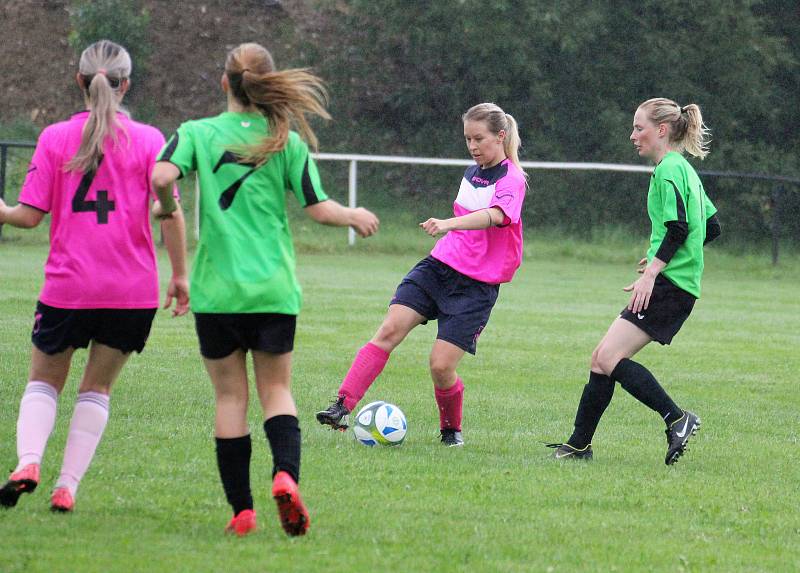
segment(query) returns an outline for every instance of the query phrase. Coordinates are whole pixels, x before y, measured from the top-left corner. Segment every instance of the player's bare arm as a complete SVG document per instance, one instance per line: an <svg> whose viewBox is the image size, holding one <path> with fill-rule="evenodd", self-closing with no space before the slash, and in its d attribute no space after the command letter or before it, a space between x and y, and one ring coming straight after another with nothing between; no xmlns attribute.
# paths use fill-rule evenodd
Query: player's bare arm
<svg viewBox="0 0 800 573"><path fill-rule="evenodd" d="M453 230L478 230L502 224L505 216L502 210L496 207L484 209L459 217L456 217L442 220L440 219L431 218L419 224L425 232L432 236L436 236L441 235Z"/></svg>
<svg viewBox="0 0 800 573"><path fill-rule="evenodd" d="M45 213L34 208L21 204L11 207L7 206L0 198L0 224L9 224L16 227L23 228L32 228L37 226L41 221Z"/></svg>

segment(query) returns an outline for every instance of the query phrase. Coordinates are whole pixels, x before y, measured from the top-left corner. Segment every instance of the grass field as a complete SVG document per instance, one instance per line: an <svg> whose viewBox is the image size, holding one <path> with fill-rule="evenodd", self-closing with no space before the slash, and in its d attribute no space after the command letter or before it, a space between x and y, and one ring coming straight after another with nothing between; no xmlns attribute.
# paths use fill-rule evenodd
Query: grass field
<svg viewBox="0 0 800 573"><path fill-rule="evenodd" d="M260 525L258 533L243 539L225 537L221 530L230 517L214 463L212 390L198 355L192 320L159 313L146 351L131 360L114 389L109 427L80 489L74 515L53 515L48 510L49 491L56 479L84 353L78 354L45 459L40 490L0 516L0 568L1 572L212 571L281 572L285 571L562 572L585 571L800 571L800 470L798 466L800 339L799 260L786 258L779 269L769 267L767 257L736 257L712 250L708 256L703 298L671 347L648 347L639 356L679 402L700 414L704 426L676 467L664 466L665 441L660 419L619 388L594 440L595 460L590 464L555 462L541 443L566 439L586 376L590 352L626 299L620 289L631 279L641 245L593 246L562 240L529 239L524 264L514 283L503 288L476 357L466 357L460 370L465 386L465 448L447 449L438 445L438 418L426 362L436 325L417 328L397 351L366 399L386 399L403 407L411 430L402 448L370 450L355 443L350 435L328 431L315 424L313 413L327 404L354 354L378 326L395 285L430 243L414 234L391 233L383 242L346 251L343 231L316 231L296 226L302 246L298 267L306 298L296 340L294 388L303 430L302 488L313 519L308 536L289 540L279 527L268 489L271 464L257 409L250 411L254 445L253 484ZM9 228L0 249L0 465L4 472L15 465L15 420L28 369L30 325L47 247Z"/></svg>

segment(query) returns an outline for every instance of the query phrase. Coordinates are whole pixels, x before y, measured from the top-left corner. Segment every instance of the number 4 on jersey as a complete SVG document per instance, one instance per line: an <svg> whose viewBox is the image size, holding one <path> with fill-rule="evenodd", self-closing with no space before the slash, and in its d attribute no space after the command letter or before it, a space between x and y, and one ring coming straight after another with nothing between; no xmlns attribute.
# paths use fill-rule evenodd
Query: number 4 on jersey
<svg viewBox="0 0 800 573"><path fill-rule="evenodd" d="M86 201L86 197L96 174L97 170L88 170L83 176L72 200L72 212L96 212L98 224L108 224L108 213L115 210L115 202L108 199L108 190L98 190L96 194L96 200ZM103 158L101 158L97 168L98 170Z"/></svg>

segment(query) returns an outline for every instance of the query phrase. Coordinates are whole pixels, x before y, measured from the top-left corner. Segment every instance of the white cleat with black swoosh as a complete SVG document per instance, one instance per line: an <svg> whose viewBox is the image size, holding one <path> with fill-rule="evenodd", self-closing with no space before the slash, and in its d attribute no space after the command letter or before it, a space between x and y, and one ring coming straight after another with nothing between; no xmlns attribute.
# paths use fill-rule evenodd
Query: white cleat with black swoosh
<svg viewBox="0 0 800 573"><path fill-rule="evenodd" d="M548 447L557 449L552 456L556 459L592 460L593 455L592 449L590 444L581 449L579 449L567 443L556 443L552 444L545 444Z"/></svg>

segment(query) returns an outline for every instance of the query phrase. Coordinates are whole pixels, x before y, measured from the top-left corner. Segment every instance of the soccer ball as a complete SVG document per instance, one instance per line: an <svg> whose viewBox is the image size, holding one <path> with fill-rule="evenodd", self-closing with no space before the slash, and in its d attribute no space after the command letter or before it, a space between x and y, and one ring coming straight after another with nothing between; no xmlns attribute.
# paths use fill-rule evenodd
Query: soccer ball
<svg viewBox="0 0 800 573"><path fill-rule="evenodd" d="M402 444L407 432L407 424L405 415L397 406L381 401L375 401L364 406L356 415L353 430L356 440L362 444L368 446L382 445L387 446L396 446Z"/></svg>

